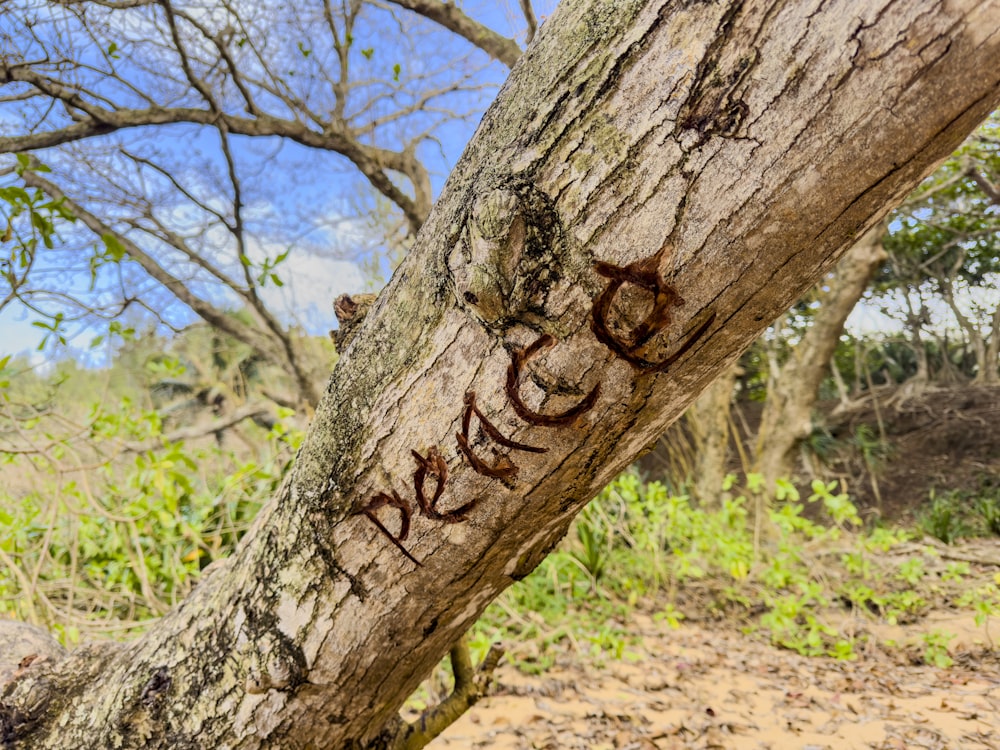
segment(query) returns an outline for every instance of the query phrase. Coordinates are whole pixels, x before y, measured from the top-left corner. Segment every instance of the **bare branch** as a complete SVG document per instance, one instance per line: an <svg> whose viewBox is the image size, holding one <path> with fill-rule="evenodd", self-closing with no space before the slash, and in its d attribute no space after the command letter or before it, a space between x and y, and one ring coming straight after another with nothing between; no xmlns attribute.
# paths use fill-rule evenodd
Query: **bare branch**
<svg viewBox="0 0 1000 750"><path fill-rule="evenodd" d="M27 185L40 189L56 200L61 200L67 209L98 236L113 236L122 246L127 254L154 279L207 322L250 346L278 363L282 363L282 358L275 350L274 343L260 332L240 322L220 309L193 294L184 281L170 273L146 252L127 237L122 235L71 198L55 184L32 171L24 171L22 178Z"/></svg>
<svg viewBox="0 0 1000 750"><path fill-rule="evenodd" d="M54 0L56 4L68 7L91 5L95 5L112 9L125 9L155 5L158 0Z"/></svg>
<svg viewBox="0 0 1000 750"><path fill-rule="evenodd" d="M449 654L454 680L453 690L441 703L428 709L413 723L400 726L390 746L395 750L421 750L485 696L491 677L504 653L504 649L498 644L493 644L477 669L473 666L467 639L465 635L452 646Z"/></svg>
<svg viewBox="0 0 1000 750"><path fill-rule="evenodd" d="M0 138L0 153L19 153L47 148L123 129L172 123L189 123L218 127L222 122L230 133L252 136L281 136L304 145L341 154L355 164L375 188L399 207L407 217L412 232L416 233L429 212L429 204L417 203L396 186L386 174L385 169L401 172L417 186L429 179L424 167L409 154L364 145L345 135L343 129L331 128L319 133L298 122L266 115L248 118L191 107L104 110L87 103L78 92L60 83L19 67L0 67L0 83L14 80L27 83L75 108L88 112L88 116L71 125L51 131Z"/></svg>
<svg viewBox="0 0 1000 750"><path fill-rule="evenodd" d="M244 225L242 211L243 207L242 190L225 125L221 124L219 128L222 149L226 162L229 176L233 191L233 223L225 222L236 242L238 253L244 273L249 304L271 332L280 345L295 378L300 391L311 404L318 403L320 394L313 383L298 356L291 338L259 297L249 263L244 262L246 257L246 247Z"/></svg>
<svg viewBox="0 0 1000 750"><path fill-rule="evenodd" d="M980 189L994 205L1000 205L1000 190L990 181L974 167L970 166L966 173L977 185Z"/></svg>
<svg viewBox="0 0 1000 750"><path fill-rule="evenodd" d="M210 422L201 424L192 425L148 440L128 442L122 445L122 451L136 453L157 449L167 444L199 438L224 431L247 419L266 416L272 413L272 409L267 403L249 403L239 407L232 412Z"/></svg>
<svg viewBox="0 0 1000 750"><path fill-rule="evenodd" d="M520 0L521 7L527 26L526 42L530 44L537 30L537 20L531 4L531 0Z"/></svg>
<svg viewBox="0 0 1000 750"><path fill-rule="evenodd" d="M409 10L437 23L465 39L508 67L512 67L521 55L521 50L513 39L506 38L466 15L457 5L436 0L389 0L389 2Z"/></svg>
<svg viewBox="0 0 1000 750"><path fill-rule="evenodd" d="M228 49L225 37L221 34L212 35L206 27L188 14L177 12L178 16L183 18L192 26L198 29L206 39L211 42L228 68L232 82L236 86L244 100L248 112L254 115L258 115L262 112L257 106L248 88L244 82L234 59Z"/></svg>
<svg viewBox="0 0 1000 750"><path fill-rule="evenodd" d="M215 100L208 86L194 74L176 23L175 16L170 0L159 0L164 9L174 48L180 60L181 66L189 83L202 97L207 102L214 113L220 113L221 109Z"/></svg>

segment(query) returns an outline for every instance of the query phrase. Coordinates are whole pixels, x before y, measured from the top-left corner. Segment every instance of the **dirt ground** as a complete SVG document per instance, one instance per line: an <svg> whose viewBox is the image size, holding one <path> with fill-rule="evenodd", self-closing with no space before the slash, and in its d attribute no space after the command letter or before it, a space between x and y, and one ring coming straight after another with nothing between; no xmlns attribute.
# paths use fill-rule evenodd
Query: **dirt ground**
<svg viewBox="0 0 1000 750"><path fill-rule="evenodd" d="M637 640L620 660L607 659L599 664L568 648L553 668L541 676L526 676L507 663L499 667L494 694L480 702L429 746L432 750L490 748L501 750L548 750L582 748L589 750L663 750L680 748L836 750L930 748L952 750L1000 748L1000 653L985 641L1000 639L1000 623L993 623L989 633L968 614L936 613L916 624L876 634L904 644L938 628L957 635L949 647L956 664L946 669L912 664L905 649L874 648L854 662L799 656L742 634L737 628L715 629L686 625L674 630L646 614L637 614L632 624Z"/></svg>
<svg viewBox="0 0 1000 750"><path fill-rule="evenodd" d="M958 593L936 599L931 611L914 623L893 627L865 622L872 646L854 662L800 656L742 632L738 621L686 624L675 630L647 614L636 613L627 630L636 637L620 660L590 658L584 645L565 644L555 666L539 676L527 676L506 662L497 670L495 690L428 746L434 750L486 748L501 750L547 750L585 748L589 750L745 749L850 750L856 748L970 750L1000 747L1000 644L1000 621L977 626L971 613L948 609ZM1000 388L963 388L932 390L912 396L888 391L831 421L832 435L845 448L863 423L882 439L885 450L872 477L869 464L848 452L828 467L834 478L842 478L866 516L913 522L932 490L988 491L1000 483ZM947 646L955 665L942 669L923 664L921 635L939 632L956 635ZM996 558L996 539L977 540L968 550L977 558ZM995 562L980 571L989 580L998 570Z"/></svg>
<svg viewBox="0 0 1000 750"><path fill-rule="evenodd" d="M911 524L918 518L932 492L940 494L950 491L1000 493L1000 387L963 385L954 387L930 386L913 394L908 387L883 387L856 402L851 409L838 410L836 401L816 404L817 420L832 440L824 456L813 455L809 466L799 465L799 476L841 480L866 521L882 518L885 522ZM663 437L654 450L638 462L641 471L651 479L683 475L694 463L691 444L682 420ZM747 471L740 457L754 454L762 405L758 402L741 402L734 406L734 423L738 428L743 445L741 453L732 442L728 470L740 477ZM868 458L858 448L858 435L861 428L867 430ZM808 482L803 482L799 489L808 497Z"/></svg>
<svg viewBox="0 0 1000 750"><path fill-rule="evenodd" d="M875 463L874 481L870 469L858 454L845 456L832 468L835 474L846 479L853 499L859 507L896 522L908 522L919 516L921 506L934 491L938 494L952 490L993 493L1000 482L1000 387L966 385L952 388L931 387L915 395L907 396L903 389L885 390L860 403L857 408L836 416L829 416L832 437L846 443L865 424L874 436L883 436L884 452Z"/></svg>

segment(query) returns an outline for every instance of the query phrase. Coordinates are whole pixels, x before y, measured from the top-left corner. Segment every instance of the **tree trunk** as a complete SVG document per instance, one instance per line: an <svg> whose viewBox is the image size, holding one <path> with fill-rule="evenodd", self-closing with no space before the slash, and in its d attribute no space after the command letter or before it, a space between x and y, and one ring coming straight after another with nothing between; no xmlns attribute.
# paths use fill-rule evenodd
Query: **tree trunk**
<svg viewBox="0 0 1000 750"><path fill-rule="evenodd" d="M726 476L730 442L731 405L735 383L739 370L738 362L734 362L722 370L718 377L698 398L687 411L685 417L688 421L695 449L694 475L692 479L692 492L704 507L719 507L723 483ZM736 440L741 439L739 435L734 435Z"/></svg>
<svg viewBox="0 0 1000 750"><path fill-rule="evenodd" d="M991 328L988 341L985 360L985 365L981 373L981 382L985 385L1000 385L1000 370L997 369L1000 362L1000 304L994 310L991 320Z"/></svg>
<svg viewBox="0 0 1000 750"><path fill-rule="evenodd" d="M959 325L959 327L965 334L974 354L976 365L976 374L973 379L973 383L977 385L990 384L991 377L995 378L996 366L995 360L991 363L989 359L988 348L986 339L975 322L963 313L955 297L954 282L954 275L957 271L962 261L956 261L955 266L951 269L953 273L939 280L942 295ZM949 378L952 382L962 382L961 371L956 372L951 362L949 349L945 338L942 348L942 359ZM991 369L995 375L990 375Z"/></svg>
<svg viewBox="0 0 1000 750"><path fill-rule="evenodd" d="M906 319L906 325L910 345L916 361L916 371L904 386L916 393L927 387L931 378L929 357L926 343L923 337L923 327L927 318L927 309L919 290L913 292L918 295L919 307L914 306L911 294L908 290L904 296L907 308Z"/></svg>
<svg viewBox="0 0 1000 750"><path fill-rule="evenodd" d="M389 746L407 733L398 720L398 707L496 595L531 571L565 532L574 514L675 419L729 362L958 144L1000 100L1000 6L975 0L847 4L569 0L550 17L520 60L453 173L414 248L372 308L333 373L295 467L232 557L210 572L187 600L131 644L84 646L64 659L35 660L3 693L0 726L8 748L341 748Z"/></svg>
<svg viewBox="0 0 1000 750"><path fill-rule="evenodd" d="M820 296L821 306L801 341L793 347L788 359L770 381L757 441L756 470L762 474L768 487L772 487L775 479L792 476L795 450L812 431L812 410L847 318L864 292L873 273L888 256L880 243L884 228L880 224L863 236L840 261Z"/></svg>

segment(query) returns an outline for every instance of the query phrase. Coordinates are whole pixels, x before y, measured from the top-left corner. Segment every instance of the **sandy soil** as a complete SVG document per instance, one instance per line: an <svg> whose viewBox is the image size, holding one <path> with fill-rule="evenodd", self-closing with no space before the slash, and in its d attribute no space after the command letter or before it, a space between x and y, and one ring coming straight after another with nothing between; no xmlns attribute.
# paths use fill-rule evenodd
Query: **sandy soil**
<svg viewBox="0 0 1000 750"><path fill-rule="evenodd" d="M525 676L506 663L498 669L495 693L474 707L429 746L433 750L484 748L503 750L609 749L660 750L683 748L785 749L920 748L965 749L1000 748L1000 651L986 643L987 636L1000 643L1000 624L994 624L989 635L968 616L940 613L909 627L877 634L879 638L916 643L920 635L938 629L958 635L949 645L956 664L945 669L911 663L906 649L874 649L853 662L806 657L774 648L731 627L719 631L687 625L674 630L644 614L636 614L633 624L637 641L620 659L596 663L568 649L544 676Z"/></svg>

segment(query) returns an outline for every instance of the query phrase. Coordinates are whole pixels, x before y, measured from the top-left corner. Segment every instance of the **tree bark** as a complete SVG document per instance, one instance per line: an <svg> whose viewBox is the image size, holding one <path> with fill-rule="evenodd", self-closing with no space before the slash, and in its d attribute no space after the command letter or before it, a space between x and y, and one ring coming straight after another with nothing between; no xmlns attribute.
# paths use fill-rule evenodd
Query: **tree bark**
<svg viewBox="0 0 1000 750"><path fill-rule="evenodd" d="M801 341L793 347L788 359L780 368L776 376L769 378L768 391L758 434L755 467L763 476L767 487L772 487L776 478L791 477L794 470L795 450L812 432L812 410L847 318L863 294L874 272L888 256L882 245L883 226L878 225L862 237L840 261L820 296L821 306Z"/></svg>
<svg viewBox="0 0 1000 750"><path fill-rule="evenodd" d="M405 732L396 713L402 702L497 594L530 572L565 532L574 514L663 430L728 363L990 112L1000 97L1000 5L978 1L842 4L570 0L543 25L483 121L407 258L370 311L335 369L294 469L231 559L209 573L186 601L132 644L82 647L64 659L39 660L3 690L0 725L9 748L384 748Z"/></svg>

